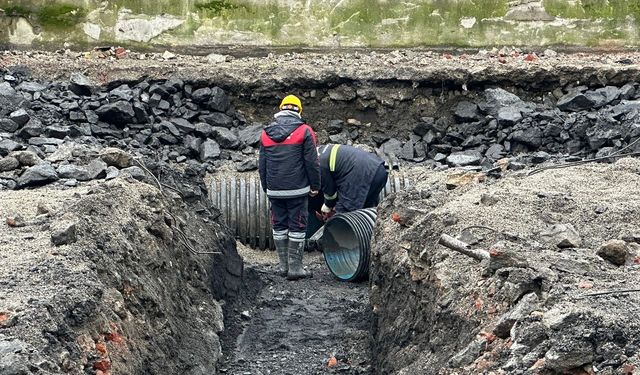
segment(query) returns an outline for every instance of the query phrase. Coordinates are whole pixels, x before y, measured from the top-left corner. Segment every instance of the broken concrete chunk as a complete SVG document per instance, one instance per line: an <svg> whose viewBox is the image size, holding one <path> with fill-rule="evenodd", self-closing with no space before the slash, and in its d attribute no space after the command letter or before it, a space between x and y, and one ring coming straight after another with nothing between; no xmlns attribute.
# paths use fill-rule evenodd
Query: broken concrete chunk
<svg viewBox="0 0 640 375"><path fill-rule="evenodd" d="M10 227L23 227L27 224L26 223L23 217L19 214L15 214L15 215L7 217L5 223Z"/></svg>
<svg viewBox="0 0 640 375"><path fill-rule="evenodd" d="M65 220L53 223L51 227L51 241L55 246L59 246L73 243L77 241L76 224L74 221Z"/></svg>
<svg viewBox="0 0 640 375"><path fill-rule="evenodd" d="M541 239L548 244L561 248L575 248L581 246L582 242L580 235L571 224L554 224L549 227L540 234Z"/></svg>
<svg viewBox="0 0 640 375"><path fill-rule="evenodd" d="M621 266L625 264L628 253L628 248L626 242L622 240L617 240L613 239L615 240L610 240L605 243L597 250L596 254L605 260L617 266Z"/></svg>

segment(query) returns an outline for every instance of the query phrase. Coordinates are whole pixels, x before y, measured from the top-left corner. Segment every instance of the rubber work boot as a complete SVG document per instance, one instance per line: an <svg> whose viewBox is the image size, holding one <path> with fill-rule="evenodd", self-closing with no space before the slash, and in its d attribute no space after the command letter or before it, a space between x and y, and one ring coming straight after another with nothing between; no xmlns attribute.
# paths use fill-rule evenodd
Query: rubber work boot
<svg viewBox="0 0 640 375"><path fill-rule="evenodd" d="M274 241L278 255L279 259L279 266L278 275L285 277L288 275L289 266L288 257L288 245L289 241L287 237L286 239L275 239Z"/></svg>
<svg viewBox="0 0 640 375"><path fill-rule="evenodd" d="M288 280L296 280L304 278L312 277L311 273L304 270L303 265L304 245L304 241L292 241L290 238L289 242L288 257L289 267L287 277Z"/></svg>

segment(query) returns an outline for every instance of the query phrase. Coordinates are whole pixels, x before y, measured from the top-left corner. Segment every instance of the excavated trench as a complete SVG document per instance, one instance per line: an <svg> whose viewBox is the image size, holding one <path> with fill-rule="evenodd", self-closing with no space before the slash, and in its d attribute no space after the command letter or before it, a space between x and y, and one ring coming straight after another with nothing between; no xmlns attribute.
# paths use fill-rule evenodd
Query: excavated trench
<svg viewBox="0 0 640 375"><path fill-rule="evenodd" d="M590 157L605 157L617 151L636 152L640 127L635 121L640 110L635 82L615 86L563 84L557 79L536 82L476 81L463 86L451 80L425 81L395 79L363 80L333 77L323 81L304 79L262 87L233 84L233 80L214 81L181 79L120 81L109 83L87 100L59 94L84 85L63 83L44 84L62 98L52 94L35 95L33 87L23 87L31 113L37 113L46 127L61 123L72 129L61 138L99 138L101 143L144 156L151 163L166 164L207 177L209 193L223 216L206 218L229 228L217 232L225 238L216 240L231 259L234 255L226 241L236 240L245 266L214 262L213 274L232 275L215 282L208 280L211 296L223 300L224 328L220 333L223 355L215 365L219 374L400 373L421 368L426 372L475 373L465 368L470 359L450 361L470 342L474 342L483 318L446 310L456 297L443 301L440 282L434 273L423 278L404 266L406 259L393 251L406 246L406 238L396 239L390 216L405 207L405 203L428 198L430 191L424 187L426 173L446 179L449 172L475 179L494 179L543 163L572 161ZM320 143L354 143L382 156L395 176L385 192L384 216L378 217L376 235L372 243L371 281L356 283L339 282L328 270L319 251L309 252L305 261L315 278L291 283L275 275L276 256L271 252L251 248L269 248L269 227L265 217L267 203L255 179L258 137L286 90L303 97L305 116L317 132ZM183 371L190 358L203 353L188 350L189 345L197 346L198 336L195 332L177 354L170 351L171 339L162 344L163 355L180 357L174 371ZM108 119L122 115L120 108L112 109L108 117L100 112L103 105L133 102L133 118L109 123ZM411 207L422 222L430 220L426 207ZM532 364L514 363L506 370L524 373ZM153 356L136 369L153 372ZM551 373L574 369L556 364L547 370ZM10 189L12 179L3 174L0 185ZM15 137L37 138L16 128ZM188 293L192 307L203 297ZM398 220L403 228L412 228L402 214ZM476 270L451 285L473 279ZM164 183L171 174L162 173L158 179ZM447 181L448 190L462 183ZM190 198L188 188L180 190L183 197ZM77 101L80 109L62 103ZM537 289L524 291L542 295L539 284ZM416 236L415 245L428 246ZM89 112L100 114L92 122ZM143 314L166 315L155 310ZM5 109L0 115L8 117L11 111ZM20 92L16 81L9 84ZM45 129L49 138L58 137ZM415 236L426 235L416 229ZM510 302L517 303L522 295Z"/></svg>

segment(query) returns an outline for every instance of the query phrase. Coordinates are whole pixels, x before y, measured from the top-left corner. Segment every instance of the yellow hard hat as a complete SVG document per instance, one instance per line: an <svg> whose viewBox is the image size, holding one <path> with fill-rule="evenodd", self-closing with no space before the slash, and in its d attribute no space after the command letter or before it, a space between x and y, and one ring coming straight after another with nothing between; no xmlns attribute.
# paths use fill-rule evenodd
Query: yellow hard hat
<svg viewBox="0 0 640 375"><path fill-rule="evenodd" d="M297 96L293 95L287 95L282 101L279 107L280 110L284 110L284 109L297 111L298 113L302 114L302 105L301 101Z"/></svg>

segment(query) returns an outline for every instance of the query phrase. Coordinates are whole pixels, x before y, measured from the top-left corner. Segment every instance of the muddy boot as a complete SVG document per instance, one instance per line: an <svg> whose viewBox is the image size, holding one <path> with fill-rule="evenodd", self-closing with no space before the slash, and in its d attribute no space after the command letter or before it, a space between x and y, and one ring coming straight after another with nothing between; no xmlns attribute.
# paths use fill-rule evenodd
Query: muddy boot
<svg viewBox="0 0 640 375"><path fill-rule="evenodd" d="M289 241L288 239L287 232L274 232L274 241L279 260L279 264L278 275L286 277L288 273L288 245Z"/></svg>
<svg viewBox="0 0 640 375"><path fill-rule="evenodd" d="M304 271L303 265L304 245L305 245L304 241L294 241L289 238L289 245L288 256L289 268L287 276L287 280L296 280L304 278L312 277L311 272Z"/></svg>

